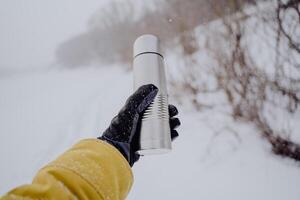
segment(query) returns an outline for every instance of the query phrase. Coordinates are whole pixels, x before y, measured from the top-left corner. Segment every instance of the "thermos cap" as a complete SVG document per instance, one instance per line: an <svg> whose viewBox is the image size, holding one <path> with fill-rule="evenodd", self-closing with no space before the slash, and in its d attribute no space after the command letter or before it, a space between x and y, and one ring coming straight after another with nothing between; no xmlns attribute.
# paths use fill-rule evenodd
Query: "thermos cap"
<svg viewBox="0 0 300 200"><path fill-rule="evenodd" d="M153 35L149 34L145 34L147 35L143 35L137 38L134 43L134 48L133 57L135 57L138 55L146 53L155 53L160 55L161 57L162 55L162 54L159 47L159 41L157 37Z"/></svg>

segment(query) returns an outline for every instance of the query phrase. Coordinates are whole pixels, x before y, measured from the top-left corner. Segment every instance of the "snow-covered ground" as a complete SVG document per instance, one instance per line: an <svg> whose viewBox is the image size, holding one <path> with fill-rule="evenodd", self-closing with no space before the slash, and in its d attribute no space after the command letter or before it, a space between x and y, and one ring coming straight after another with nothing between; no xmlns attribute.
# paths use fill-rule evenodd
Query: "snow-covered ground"
<svg viewBox="0 0 300 200"><path fill-rule="evenodd" d="M0 132L1 136L0 145L0 196L9 190L19 185L29 183L37 171L82 138L97 137L108 125L112 117L116 114L132 91L132 74L123 70L116 66L85 68L70 70L61 69L55 66L55 50L61 42L83 31L89 18L105 1L89 0L91 1L57 0L46 2L27 0L25 4L17 0L2 0L0 8L1 13L0 24L2 28L0 34ZM255 128L250 125L239 122L233 122L231 118L216 110L197 112L189 109L187 105L178 105L182 125L179 129L180 136L173 144L173 150L170 154L144 157L133 167L135 181L128 200L168 199L247 200L280 200L284 199L293 200L300 200L300 164L274 155L270 152L270 146L260 137ZM177 103L171 98L170 103ZM292 129L297 130L298 125Z"/></svg>
<svg viewBox="0 0 300 200"><path fill-rule="evenodd" d="M113 66L105 68L91 68L71 70L64 70L58 69L33 71L29 73L7 74L0 77L0 131L1 135L0 146L0 195L12 188L21 184L29 183L37 170L60 154L81 138L96 137L107 127L111 119L118 111L132 90L132 74ZM278 157L271 154L269 145L260 138L255 128L246 124L234 122L228 117L216 111L210 110L199 113L189 110L183 105L178 105L182 125L179 129L180 136L173 144L173 150L170 154L155 156L144 157L133 167L135 182L129 195L128 199L181 199L219 199L238 200L243 199L280 200L284 199L295 200L300 198L300 166L296 162ZM229 128L235 126L235 133ZM175 101L171 99L171 103Z"/></svg>

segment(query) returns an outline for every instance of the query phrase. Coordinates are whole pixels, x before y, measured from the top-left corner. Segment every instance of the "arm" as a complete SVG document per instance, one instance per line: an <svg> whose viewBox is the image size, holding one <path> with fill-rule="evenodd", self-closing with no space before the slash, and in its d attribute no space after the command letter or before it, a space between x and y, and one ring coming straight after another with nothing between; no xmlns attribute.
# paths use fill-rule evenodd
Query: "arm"
<svg viewBox="0 0 300 200"><path fill-rule="evenodd" d="M3 200L10 199L58 199L62 200L67 199L125 199L131 187L133 180L131 169L127 161L117 149L106 142L96 139L87 139L79 142L70 149L55 160L40 170L35 177L32 183L30 184L19 187L11 191L3 197Z"/></svg>
<svg viewBox="0 0 300 200"><path fill-rule="evenodd" d="M12 199L58 199L62 200L67 199L105 199L116 200L125 199L131 187L133 180L132 172L130 167L140 158L137 152L139 145L140 124L142 115L145 110L154 99L159 90L152 84L142 86L132 95L127 100L124 106L111 122L110 126L105 130L102 136L97 139L89 139L81 141L48 165L39 171L31 184L26 185L16 188L1 198L1 200ZM171 132L171 138L173 139L179 135L175 129L180 124L179 119L173 117L179 113L174 105L169 105L170 122Z"/></svg>

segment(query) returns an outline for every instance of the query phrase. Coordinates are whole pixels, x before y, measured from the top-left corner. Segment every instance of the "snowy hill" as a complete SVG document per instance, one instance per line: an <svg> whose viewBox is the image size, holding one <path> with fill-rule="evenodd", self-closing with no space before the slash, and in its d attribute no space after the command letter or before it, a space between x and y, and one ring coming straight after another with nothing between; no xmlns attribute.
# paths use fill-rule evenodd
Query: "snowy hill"
<svg viewBox="0 0 300 200"><path fill-rule="evenodd" d="M132 90L132 74L115 67L97 69L91 68L86 69L39 71L27 73L12 74L0 77L0 130L1 134L0 149L0 195L6 192L11 188L21 184L29 183L37 170L53 159L80 139L99 136L108 125L111 119L118 111ZM179 108L182 125L179 129L180 136L173 144L173 151L166 155L144 157L132 168L136 179L128 199L207 199L211 200L224 199L232 200L249 199L295 200L300 198L300 170L299 165L293 161L272 155L269 146L259 136L254 128L246 124L234 122L228 117L212 110L199 113L188 110L183 104ZM229 124L236 127L236 133L227 128ZM175 101L171 99L171 103Z"/></svg>

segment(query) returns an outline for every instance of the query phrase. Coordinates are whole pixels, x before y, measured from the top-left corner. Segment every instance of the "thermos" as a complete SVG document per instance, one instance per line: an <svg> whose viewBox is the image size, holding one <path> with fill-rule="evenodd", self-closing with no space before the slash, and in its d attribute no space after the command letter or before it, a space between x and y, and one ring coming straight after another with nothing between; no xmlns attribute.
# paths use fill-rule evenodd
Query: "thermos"
<svg viewBox="0 0 300 200"><path fill-rule="evenodd" d="M164 65L164 60L159 45L159 40L155 35L143 35L136 39L134 46L134 54L133 52L134 59L133 63L134 85L135 90L141 86L147 84L153 84L158 87L159 91L153 102L149 106L143 115L141 122L140 147L139 154L144 155L165 153L171 151L171 142L168 107L168 98Z"/></svg>

